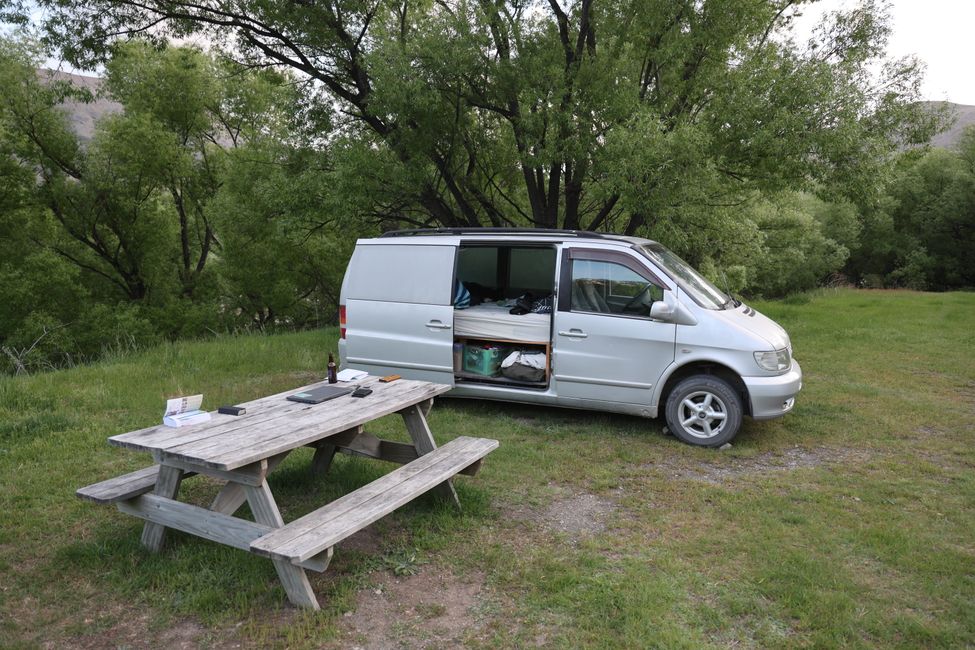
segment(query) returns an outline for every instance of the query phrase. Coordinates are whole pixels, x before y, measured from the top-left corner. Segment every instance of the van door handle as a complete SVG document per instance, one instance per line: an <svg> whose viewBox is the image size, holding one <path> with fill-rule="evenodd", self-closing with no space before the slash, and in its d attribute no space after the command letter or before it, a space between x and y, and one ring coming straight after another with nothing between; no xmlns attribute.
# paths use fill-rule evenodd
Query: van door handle
<svg viewBox="0 0 975 650"><path fill-rule="evenodd" d="M451 325L442 323L440 320L432 320L426 324L426 327L435 329L439 329L444 330L451 329Z"/></svg>
<svg viewBox="0 0 975 650"><path fill-rule="evenodd" d="M558 335L567 337L583 339L588 337L588 334L577 328L573 328L568 331L558 331Z"/></svg>

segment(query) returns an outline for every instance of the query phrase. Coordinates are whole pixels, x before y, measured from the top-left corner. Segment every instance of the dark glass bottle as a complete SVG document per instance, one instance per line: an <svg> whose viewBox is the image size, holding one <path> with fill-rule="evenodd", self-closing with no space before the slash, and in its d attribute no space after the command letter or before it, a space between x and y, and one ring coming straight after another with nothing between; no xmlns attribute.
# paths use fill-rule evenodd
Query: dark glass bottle
<svg viewBox="0 0 975 650"><path fill-rule="evenodd" d="M334 357L332 353L329 353L328 357L327 370L327 379L328 383L332 384L337 383L337 366L334 360Z"/></svg>

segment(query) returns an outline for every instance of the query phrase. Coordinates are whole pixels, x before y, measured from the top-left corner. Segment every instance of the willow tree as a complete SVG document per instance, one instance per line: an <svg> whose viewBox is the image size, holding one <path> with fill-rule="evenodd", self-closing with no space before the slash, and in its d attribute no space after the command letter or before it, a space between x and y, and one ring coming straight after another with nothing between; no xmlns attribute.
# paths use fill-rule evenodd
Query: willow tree
<svg viewBox="0 0 975 650"><path fill-rule="evenodd" d="M681 207L732 206L755 190L822 188L861 198L875 187L878 168L899 145L925 139L930 123L915 102L921 70L914 60L885 60L889 20L877 3L869 0L849 12L829 15L808 44L795 41L789 23L808 2L798 0L42 0L48 41L78 66L99 63L118 39L201 36L247 65L287 68L304 82L307 114L323 117L318 134L335 148L337 186L348 188L357 212L378 219L417 225L524 225L642 232L661 216ZM8 17L18 9L7 0Z"/></svg>

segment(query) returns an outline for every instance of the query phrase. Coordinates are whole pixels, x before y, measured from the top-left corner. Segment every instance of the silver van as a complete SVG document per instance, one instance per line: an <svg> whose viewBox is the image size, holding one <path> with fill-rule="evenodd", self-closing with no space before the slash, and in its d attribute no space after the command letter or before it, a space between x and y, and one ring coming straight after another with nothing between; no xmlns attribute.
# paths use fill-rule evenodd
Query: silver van
<svg viewBox="0 0 975 650"><path fill-rule="evenodd" d="M341 286L339 351L342 366L380 375L394 374L452 385L451 396L618 412L654 419L662 409L671 432L686 443L718 447L736 436L744 416L765 420L789 413L803 382L800 366L792 357L790 338L780 325L721 291L663 245L646 239L575 231L484 228L398 231L358 241Z"/></svg>

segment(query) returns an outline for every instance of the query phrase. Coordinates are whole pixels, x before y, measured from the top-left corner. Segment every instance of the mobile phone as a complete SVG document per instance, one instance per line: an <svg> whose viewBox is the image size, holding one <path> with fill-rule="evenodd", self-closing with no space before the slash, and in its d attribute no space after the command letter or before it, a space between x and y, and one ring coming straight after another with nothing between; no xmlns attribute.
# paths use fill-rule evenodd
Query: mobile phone
<svg viewBox="0 0 975 650"><path fill-rule="evenodd" d="M237 406L220 406L218 409L218 413L232 415L236 416L244 414L247 410L243 407Z"/></svg>

